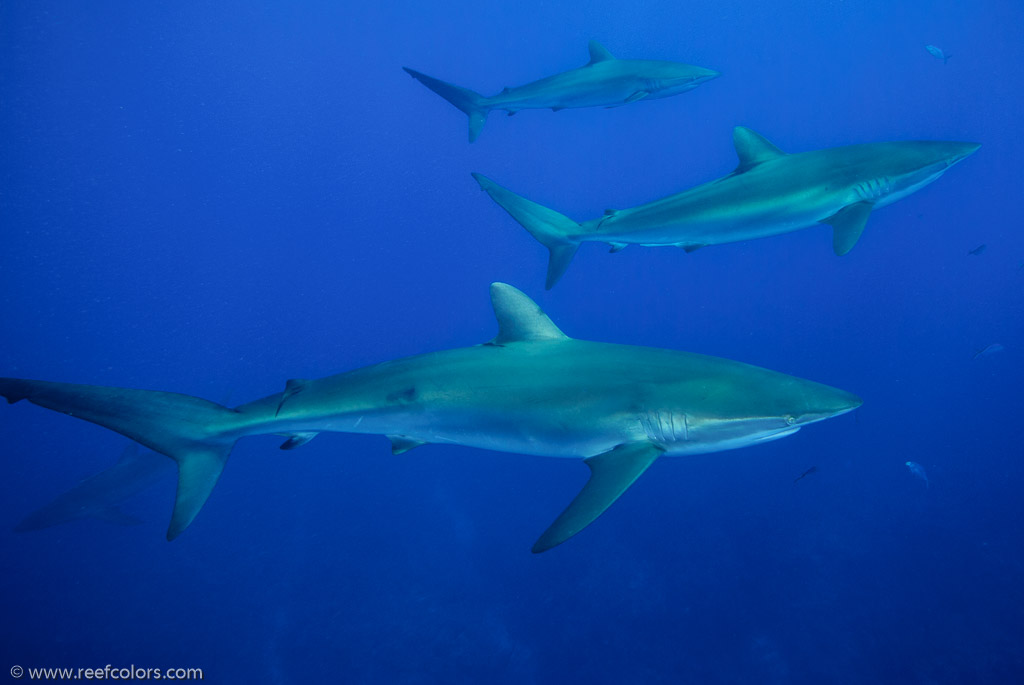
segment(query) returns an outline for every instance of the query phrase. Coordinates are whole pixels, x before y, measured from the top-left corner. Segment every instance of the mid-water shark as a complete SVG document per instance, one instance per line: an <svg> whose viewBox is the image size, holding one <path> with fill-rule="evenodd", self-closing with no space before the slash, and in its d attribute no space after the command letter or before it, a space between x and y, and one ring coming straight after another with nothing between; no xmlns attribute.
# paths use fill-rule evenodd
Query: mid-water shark
<svg viewBox="0 0 1024 685"><path fill-rule="evenodd" d="M924 187L981 146L970 142L913 141L864 144L787 154L756 132L744 127L735 127L733 137L740 164L726 176L679 193L629 209L605 211L602 217L581 223L516 194L480 174L472 174L484 191L551 252L545 285L549 290L562 276L582 242L603 242L615 253L629 245L682 247L688 252L707 246L782 234L822 224L832 225L834 253L846 255L857 242L871 213Z"/></svg>
<svg viewBox="0 0 1024 685"><path fill-rule="evenodd" d="M506 88L493 97L485 97L473 91L431 77L404 66L406 72L469 116L469 142L474 142L480 134L489 112L503 109L510 116L523 109L550 109L554 111L571 108L614 107L639 101L664 98L692 90L702 83L720 76L716 71L686 64L668 61L617 59L595 40L589 43L590 61L582 67L556 74L522 86Z"/></svg>
<svg viewBox="0 0 1024 685"><path fill-rule="evenodd" d="M175 393L6 378L0 379L0 393L10 404L22 400L109 428L177 461L178 487L167 539L174 539L191 523L211 493L237 440L246 436L276 434L286 438L281 449L297 448L325 431L387 435L396 454L427 443L451 444L524 454L584 459L592 474L580 493L537 541L532 550L540 553L563 542L597 519L658 457L700 454L738 448L792 435L806 425L848 412L862 404L857 396L839 389L735 361L678 351L578 340L567 337L529 297L510 285L494 282L490 294L499 334L488 343L398 359L316 380L289 380L285 390L233 409L195 397Z"/></svg>
<svg viewBox="0 0 1024 685"><path fill-rule="evenodd" d="M142 522L118 508L121 503L146 489L171 472L172 463L162 456L148 451L140 452L138 444L130 443L113 466L83 480L42 507L25 517L14 529L18 532L36 531L77 520L93 518L121 525L134 525Z"/></svg>

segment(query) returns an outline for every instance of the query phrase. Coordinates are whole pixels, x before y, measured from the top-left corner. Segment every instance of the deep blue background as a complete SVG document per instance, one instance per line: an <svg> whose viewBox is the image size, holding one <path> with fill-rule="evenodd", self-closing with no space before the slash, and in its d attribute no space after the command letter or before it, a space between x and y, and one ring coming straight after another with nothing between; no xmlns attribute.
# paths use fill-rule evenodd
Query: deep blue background
<svg viewBox="0 0 1024 685"><path fill-rule="evenodd" d="M1022 83L1024 7L1018 2L629 1L496 3L448 0L442 3L0 3L0 374L12 376L170 390L238 403L274 392L290 377L317 377L392 357L484 341L495 334L486 285L501 279L525 289L570 336L713 353L839 386L865 398L862 410L759 448L660 462L599 522L563 547L536 557L528 548L587 478L581 463L434 445L392 458L382 437L326 434L297 452L280 453L271 437L241 441L216 491L194 525L173 545L163 539L173 497L173 478L131 504L147 525L121 529L90 520L24 536L8 532L25 514L118 456L123 437L26 404L0 409L0 566L1 666L200 666L210 682L1006 682L1023 679L1022 422ZM698 251L632 248L616 256L586 244L555 291L542 292L546 252L478 190L468 173L475 170L579 220L679 191L732 170L731 128L747 124L790 151L892 139L977 140L985 146L930 187L874 215L855 251L837 259L826 228ZM493 115L476 145L466 144L466 117L400 71L404 65L488 94L582 64L592 37L618 56L685 61L721 71L722 77L680 97L621 108ZM904 469L907 459L923 463L932 480L928 491ZM946 66L923 50L930 42L954 54ZM995 341L1006 351L972 360L973 352ZM791 479L814 464L819 472L794 485Z"/></svg>

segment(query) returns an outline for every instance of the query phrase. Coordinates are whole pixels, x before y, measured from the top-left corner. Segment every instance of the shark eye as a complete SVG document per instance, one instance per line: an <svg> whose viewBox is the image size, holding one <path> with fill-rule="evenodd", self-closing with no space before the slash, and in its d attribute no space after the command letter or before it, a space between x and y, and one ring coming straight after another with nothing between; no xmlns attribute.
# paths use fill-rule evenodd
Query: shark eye
<svg viewBox="0 0 1024 685"><path fill-rule="evenodd" d="M792 425L796 424L796 418L790 415L785 416L785 420L788 425Z"/></svg>

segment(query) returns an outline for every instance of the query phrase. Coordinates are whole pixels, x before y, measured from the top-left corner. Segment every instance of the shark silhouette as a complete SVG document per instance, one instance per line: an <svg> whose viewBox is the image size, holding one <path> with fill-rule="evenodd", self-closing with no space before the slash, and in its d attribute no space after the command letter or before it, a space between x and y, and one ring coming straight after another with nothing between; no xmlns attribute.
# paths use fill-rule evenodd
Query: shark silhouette
<svg viewBox="0 0 1024 685"><path fill-rule="evenodd" d="M979 143L918 141L863 144L787 155L762 136L745 127L736 127L733 138L740 165L729 175L671 196L629 209L607 210L602 217L581 224L510 191L481 174L472 174L485 192L550 251L546 285L549 290L564 273L582 242L606 242L614 253L630 245L682 247L689 252L705 246L777 235L821 224L833 226L833 251L838 255L849 253L860 237L870 213L916 191L937 179L949 168L977 150Z"/></svg>
<svg viewBox="0 0 1024 685"><path fill-rule="evenodd" d="M294 449L324 431L382 434L390 438L393 452L400 453L426 443L452 444L517 453L583 459L592 473L585 487L533 546L534 553L551 549L589 525L662 455L690 455L737 448L791 435L803 426L851 411L862 403L858 397L842 390L726 359L669 350L576 340L564 335L530 298L511 286L499 282L491 285L491 300L498 323L498 336L484 344L398 359L316 380L290 380L283 391L232 409L202 399L174 393L5 378L0 380L0 394L12 403L22 400L109 428L177 461L179 474L175 505L167 537L173 540L192 522L212 491L238 438L273 433L287 437L281 448Z"/></svg>
<svg viewBox="0 0 1024 685"><path fill-rule="evenodd" d="M595 40L589 43L590 61L582 67L550 76L522 86L505 89L495 96L485 97L475 92L426 75L404 66L406 72L469 116L469 142L474 142L480 134L489 112L503 109L510 116L523 109L550 109L556 112L563 109L602 106L611 108L635 102L664 98L692 90L702 83L718 77L719 73L712 70L681 63L666 61L617 59Z"/></svg>

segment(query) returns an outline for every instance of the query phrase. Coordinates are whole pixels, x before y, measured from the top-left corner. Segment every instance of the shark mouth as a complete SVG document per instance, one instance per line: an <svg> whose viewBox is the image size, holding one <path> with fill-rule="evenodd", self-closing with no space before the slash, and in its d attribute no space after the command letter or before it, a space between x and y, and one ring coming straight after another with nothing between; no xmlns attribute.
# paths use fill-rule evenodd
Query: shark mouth
<svg viewBox="0 0 1024 685"><path fill-rule="evenodd" d="M801 429L801 426L791 426L775 432L763 435L756 438L756 442L766 442L782 438L793 434L797 432Z"/></svg>

